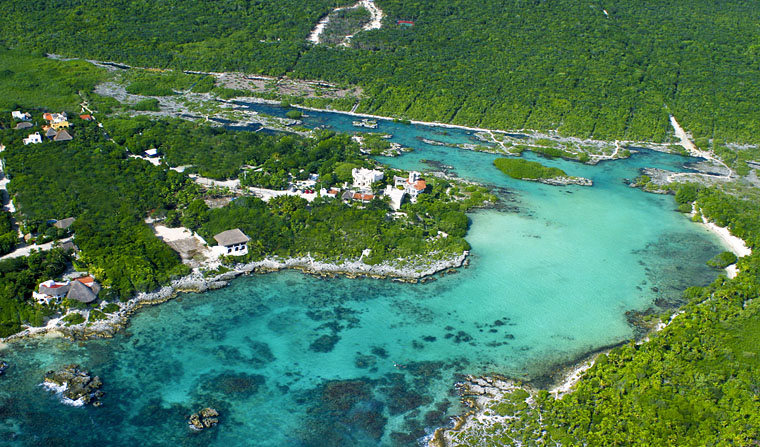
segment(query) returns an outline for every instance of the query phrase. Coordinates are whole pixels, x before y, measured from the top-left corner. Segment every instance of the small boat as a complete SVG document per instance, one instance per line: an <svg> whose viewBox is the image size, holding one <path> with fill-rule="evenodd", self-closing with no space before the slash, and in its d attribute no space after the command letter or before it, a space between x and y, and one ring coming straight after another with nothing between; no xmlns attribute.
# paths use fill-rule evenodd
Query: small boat
<svg viewBox="0 0 760 447"><path fill-rule="evenodd" d="M0 375L2 375L8 367L8 363L4 361L0 361Z"/></svg>

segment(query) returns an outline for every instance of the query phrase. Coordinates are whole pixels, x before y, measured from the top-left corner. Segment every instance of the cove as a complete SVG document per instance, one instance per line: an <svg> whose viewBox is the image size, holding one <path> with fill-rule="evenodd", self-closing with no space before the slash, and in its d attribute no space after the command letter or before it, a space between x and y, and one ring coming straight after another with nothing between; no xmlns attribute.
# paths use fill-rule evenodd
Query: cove
<svg viewBox="0 0 760 447"><path fill-rule="evenodd" d="M472 142L472 135L463 130L414 126L382 121L377 131L393 133L393 139L416 150L400 157L380 161L405 169L436 169L446 164L452 174L493 186L506 206L471 214L472 225L467 237L473 248L469 266L425 284L405 284L381 280L320 279L291 271L236 279L227 288L202 294L181 295L178 299L139 311L127 328L112 339L80 343L48 338L9 343L0 353L11 366L0 379L0 440L8 446L124 445L183 446L407 446L417 443L462 410L452 385L464 374L498 373L525 380L540 380L587 353L640 336L629 321L630 313L677 305L684 287L708 283L718 275L704 263L723 249L712 235L677 212L671 197L648 194L628 187L622 180L635 177L642 166L684 170L687 158L644 150L627 159L590 166L558 160L540 160L545 164L562 168L569 174L591 178L595 187L555 187L510 179L491 166L495 155L421 143L417 136L453 143ZM38 386L46 370L75 362L103 379L106 395L100 408L71 408ZM199 433L187 429L187 415L207 405L221 412L219 427ZM305 126L329 124L338 130L354 131L350 116L310 111Z"/></svg>

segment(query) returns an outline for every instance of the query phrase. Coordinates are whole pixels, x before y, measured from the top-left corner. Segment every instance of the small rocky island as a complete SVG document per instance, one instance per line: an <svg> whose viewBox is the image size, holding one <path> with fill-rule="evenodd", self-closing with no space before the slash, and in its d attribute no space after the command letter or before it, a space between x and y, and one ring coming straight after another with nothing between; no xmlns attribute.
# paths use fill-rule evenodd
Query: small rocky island
<svg viewBox="0 0 760 447"><path fill-rule="evenodd" d="M593 186L592 180L586 178L570 176L562 170L558 168L545 166L540 163L520 159L506 158L498 158L493 162L496 167L505 174L513 178L522 180L533 181L555 186L575 185L582 186Z"/></svg>
<svg viewBox="0 0 760 447"><path fill-rule="evenodd" d="M100 390L102 382L98 376L92 377L89 372L81 369L79 365L74 364L70 364L57 371L48 371L45 375L43 386L50 390L60 393L65 400L64 402L76 406L80 406L92 403L93 406L101 406L99 399L105 394Z"/></svg>
<svg viewBox="0 0 760 447"><path fill-rule="evenodd" d="M191 429L199 431L216 426L219 422L218 418L219 414L214 408L207 407L193 414L189 417L188 424Z"/></svg>

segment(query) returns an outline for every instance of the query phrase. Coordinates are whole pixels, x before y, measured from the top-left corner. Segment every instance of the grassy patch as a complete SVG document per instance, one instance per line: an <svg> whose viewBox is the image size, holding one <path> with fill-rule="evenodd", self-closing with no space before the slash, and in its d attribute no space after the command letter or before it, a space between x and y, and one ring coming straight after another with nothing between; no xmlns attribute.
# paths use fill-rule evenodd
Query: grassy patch
<svg viewBox="0 0 760 447"><path fill-rule="evenodd" d="M560 177L566 177L567 175L563 170L553 167L547 167L541 164L541 163L518 159L499 158L494 160L494 164L498 169L512 178L521 179L546 179Z"/></svg>

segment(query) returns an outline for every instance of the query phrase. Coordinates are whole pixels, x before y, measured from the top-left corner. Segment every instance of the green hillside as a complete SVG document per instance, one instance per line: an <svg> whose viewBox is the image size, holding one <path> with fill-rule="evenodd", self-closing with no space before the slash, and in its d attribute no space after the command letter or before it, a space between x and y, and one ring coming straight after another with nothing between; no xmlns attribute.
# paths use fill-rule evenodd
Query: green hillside
<svg viewBox="0 0 760 447"><path fill-rule="evenodd" d="M760 90L760 28L760 8L749 2L730 0L717 3L704 0L642 2L626 0L603 2L498 0L456 2L381 0L376 2L386 15L381 29L355 35L351 48L309 44L305 40L315 23L337 4L323 0L305 3L292 0L226 1L220 2L91 0L8 0L3 3L4 25L0 31L0 41L7 46L149 66L221 71L232 70L320 79L361 85L367 94L358 111L495 128L558 129L562 134L611 139L664 140L669 135L668 112L674 113L685 127L699 137L738 142L760 142L760 122L753 112ZM414 20L414 26L397 26L397 19Z"/></svg>

